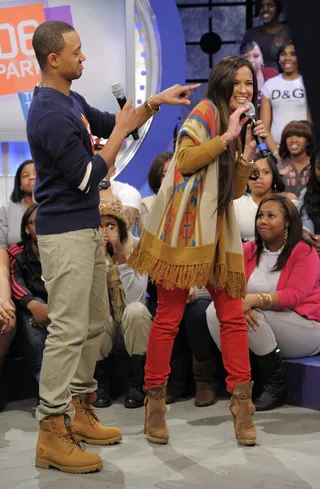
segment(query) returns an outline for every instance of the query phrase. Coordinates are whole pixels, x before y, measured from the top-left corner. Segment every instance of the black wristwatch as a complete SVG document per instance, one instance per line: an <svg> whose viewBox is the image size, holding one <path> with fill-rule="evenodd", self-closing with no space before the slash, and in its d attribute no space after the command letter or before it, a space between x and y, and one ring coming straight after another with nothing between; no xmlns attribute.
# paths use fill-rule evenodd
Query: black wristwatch
<svg viewBox="0 0 320 489"><path fill-rule="evenodd" d="M106 180L102 180L104 181L100 182L99 187L99 191L105 189L107 189L111 186L110 181Z"/></svg>

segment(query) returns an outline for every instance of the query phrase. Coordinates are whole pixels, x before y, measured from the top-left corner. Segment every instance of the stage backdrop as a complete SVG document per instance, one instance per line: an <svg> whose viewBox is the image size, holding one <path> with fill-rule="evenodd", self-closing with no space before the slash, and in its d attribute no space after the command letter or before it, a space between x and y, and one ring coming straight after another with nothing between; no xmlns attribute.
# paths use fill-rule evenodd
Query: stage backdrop
<svg viewBox="0 0 320 489"><path fill-rule="evenodd" d="M84 53L87 58L84 71L80 80L75 81L72 88L82 94L92 106L112 112L118 109L110 88L111 84L119 81L124 85L128 97L132 98L137 106L150 95L161 89L176 83L184 83L186 72L186 62L183 32L175 0L69 0L48 0L40 2L35 0L0 1L0 145L3 141L0 157L2 180L0 184L0 202L6 199L11 190L4 187L7 180L3 175L13 174L21 161L29 156L29 150L26 142L25 123L35 84L40 80L40 74L31 43L32 35L38 24L46 20L64 20L74 26L82 39ZM117 162L117 178L134 185L145 194L149 192L145 185L147 172L153 156L171 146L174 127L180 114L180 108L164 108L140 133L140 141L136 143L129 138L124 144Z"/></svg>
<svg viewBox="0 0 320 489"><path fill-rule="evenodd" d="M63 20L75 26L81 37L83 48L83 52L87 59L85 63L82 78L73 83L73 89L80 92L90 103L102 110L116 111L116 103L110 89L111 84L121 80L126 86L126 9L125 0L51 0L35 3L27 1L0 2L0 87L0 113L8 115L0 118L0 141L22 141L26 139L25 128L25 120L32 96L33 88L40 79L39 67L35 57L31 42L33 33L38 24L46 20Z"/></svg>

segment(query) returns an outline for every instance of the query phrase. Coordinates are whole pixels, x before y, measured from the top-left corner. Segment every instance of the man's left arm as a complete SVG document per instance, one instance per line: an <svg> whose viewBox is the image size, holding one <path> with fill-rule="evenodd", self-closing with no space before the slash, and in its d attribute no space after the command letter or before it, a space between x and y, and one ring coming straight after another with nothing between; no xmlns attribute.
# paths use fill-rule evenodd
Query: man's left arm
<svg viewBox="0 0 320 489"><path fill-rule="evenodd" d="M198 84L183 86L177 84L151 97L142 105L136 109L139 116L137 128L139 128L145 124L149 118L156 114L160 110L160 106L164 104L169 105L182 105L187 106L191 104L190 100L191 91L202 86ZM82 96L82 100L85 105L87 117L91 127L92 134L96 136L108 139L114 128L115 124L115 115L103 112L87 104L84 98Z"/></svg>
<svg viewBox="0 0 320 489"><path fill-rule="evenodd" d="M158 112L159 112L161 105L182 105L186 106L191 105L190 97L193 89L199 88L202 84L198 84L182 86L178 84L176 84L171 87L151 97L142 105L136 109L139 115L139 121L138 128L144 125L147 121L147 120Z"/></svg>

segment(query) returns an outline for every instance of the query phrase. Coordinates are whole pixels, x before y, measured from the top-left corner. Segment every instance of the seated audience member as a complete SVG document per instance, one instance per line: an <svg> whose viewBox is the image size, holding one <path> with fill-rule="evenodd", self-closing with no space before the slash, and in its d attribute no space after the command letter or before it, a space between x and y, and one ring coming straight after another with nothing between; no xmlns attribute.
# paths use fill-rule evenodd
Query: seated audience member
<svg viewBox="0 0 320 489"><path fill-rule="evenodd" d="M4 406L4 397L1 391L2 379L1 372L8 351L15 334L16 328L15 307L11 300L11 295L9 273L10 268L7 250L3 249L0 249L0 411L2 411Z"/></svg>
<svg viewBox="0 0 320 489"><path fill-rule="evenodd" d="M301 193L298 203L298 208L301 214L304 231L304 240L315 247L320 254L320 157L319 153L314 152L311 157L310 164L310 177L306 188Z"/></svg>
<svg viewBox="0 0 320 489"><path fill-rule="evenodd" d="M261 100L261 89L265 82L270 79L278 75L280 73L275 68L269 67L264 67L264 61L263 56L261 50L259 46L255 41L249 40L243 40L240 46L240 55L245 57L250 61L254 68L256 73L258 85L258 107L260 110Z"/></svg>
<svg viewBox="0 0 320 489"><path fill-rule="evenodd" d="M262 158L258 155L254 158L256 166L259 168L260 174L259 179L255 181L249 180L248 185L248 192L238 199L234 200L234 206L242 240L246 241L255 239L255 219L258 207L261 201L274 193L282 193L285 189L284 183L278 171L275 158L271 155L266 158ZM286 196L292 200L297 200L297 197L293 194L287 194Z"/></svg>
<svg viewBox="0 0 320 489"><path fill-rule="evenodd" d="M262 95L260 117L269 133L266 142L270 150L276 158L280 161L278 146L280 143L283 130L288 123L295 120L305 120L310 118L307 104L306 93L302 77L298 70L298 61L292 41L288 41L279 48L278 60L281 74L268 80L261 89Z"/></svg>
<svg viewBox="0 0 320 489"><path fill-rule="evenodd" d="M266 66L271 68L278 69L277 62L277 54L279 46L285 41L290 39L289 33L286 25L280 22L280 15L282 12L282 4L281 0L257 0L255 6L255 16L259 16L262 23L262 25L249 29L245 34L244 40L249 41L247 40L255 41L260 46Z"/></svg>
<svg viewBox="0 0 320 489"><path fill-rule="evenodd" d="M140 215L138 222L138 230L140 234L145 226L147 220L148 214L155 200L155 197L158 192L166 174L170 165L173 156L173 152L163 152L156 156L151 165L149 169L148 176L148 180L149 186L153 193L153 195L147 197L142 200Z"/></svg>
<svg viewBox="0 0 320 489"><path fill-rule="evenodd" d="M16 173L14 183L14 188L8 203L0 207L0 329L1 333L0 340L0 373L9 348L15 334L16 323L15 316L15 309L11 299L11 295L9 273L9 259L7 251L8 247L20 240L20 229L21 219L25 210L33 202L33 188L35 181L35 169L32 160L25 160L19 167ZM0 379L0 411L3 406L3 400L1 394L1 377Z"/></svg>
<svg viewBox="0 0 320 489"><path fill-rule="evenodd" d="M310 172L310 157L314 150L314 144L312 130L312 126L306 121L292 121L284 128L281 139L279 150L281 161L278 165L278 169L284 180L286 191L294 193L298 198L301 192L307 185Z"/></svg>
<svg viewBox="0 0 320 489"><path fill-rule="evenodd" d="M32 373L39 383L44 348L47 335L47 327L50 322L48 317L47 298L47 293L42 275L42 271L35 227L35 220L38 204L33 203L25 212L22 218L21 225L21 242L10 247L8 251L10 260L11 280L12 295L17 309L18 335L21 334L25 351L26 357Z"/></svg>
<svg viewBox="0 0 320 489"><path fill-rule="evenodd" d="M99 389L97 394L98 398L95 404L96 407L105 407L111 404L110 395L108 388L109 383L108 374L108 357L114 344L121 339L131 359L131 369L129 381L129 387L124 404L126 408L137 408L143 405L145 396L143 389L145 357L149 334L152 322L151 316L146 306L146 292L148 280L148 276L141 276L127 265L127 261L138 241L127 229L127 217L120 200L116 197L100 202L101 226L105 247L107 274L107 278L110 306L110 317L101 349L101 359L96 368L100 375L98 379Z"/></svg>
<svg viewBox="0 0 320 489"><path fill-rule="evenodd" d="M32 160L25 160L19 167L16 173L14 183L14 188L10 198L9 202L0 208L0 248L7 249L12 245L20 241L21 220L25 210L33 203L33 189L35 182L36 176L34 164Z"/></svg>
<svg viewBox="0 0 320 489"><path fill-rule="evenodd" d="M128 226L128 230L133 230L135 223L139 217L141 206L141 202L142 198L140 192L134 187L128 184L113 180L112 178L115 174L116 170L114 166L112 166L104 180L99 184L100 196L100 200L106 200L117 196L121 201L124 208L127 212ZM95 154L100 151L106 142L105 139L94 138L94 152Z"/></svg>
<svg viewBox="0 0 320 489"><path fill-rule="evenodd" d="M263 392L254 402L258 411L269 410L284 404L285 398L285 386L281 363L280 353L283 358L297 358L315 355L320 352L320 295L319 276L320 268L319 259L315 249L311 247L302 240L302 224L298 209L289 199L283 196L275 195L266 198L260 203L256 218L256 241L243 244L248 293L243 302L243 309L246 316L249 333L249 347L255 355L266 381ZM220 336L219 325L213 305L211 303L207 311L208 326L215 342L220 347Z"/></svg>

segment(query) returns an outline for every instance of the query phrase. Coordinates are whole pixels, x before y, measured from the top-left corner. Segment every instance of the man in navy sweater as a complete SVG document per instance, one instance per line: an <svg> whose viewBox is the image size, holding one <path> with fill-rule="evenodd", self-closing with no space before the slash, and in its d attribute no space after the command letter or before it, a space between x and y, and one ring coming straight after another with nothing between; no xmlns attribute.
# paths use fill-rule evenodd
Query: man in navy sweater
<svg viewBox="0 0 320 489"><path fill-rule="evenodd" d="M47 21L38 26L33 37L33 46L42 74L42 83L35 90L27 120L27 135L37 174L34 199L39 203L36 220L36 229L44 279L48 293L48 311L51 322L41 370L40 391L41 402L37 410L37 418L40 422L40 431L36 453L36 466L44 468L54 467L67 472L84 473L102 469L102 460L98 455L86 452L79 444L78 439L92 444L105 445L119 442L122 437L119 428L102 426L91 407L96 398L96 383L93 378L94 371L109 314L104 249L100 226L98 185L113 164L123 141L130 132L141 126L159 110L161 104L189 104L190 91L199 85L185 87L176 85L152 97L142 106L136 109L132 107L132 101L128 101L123 109L115 116L90 107L82 96L70 90L72 81L82 75L84 57L79 36L72 26L60 21ZM109 139L99 154L93 155L93 140L91 130L96 136Z"/></svg>

